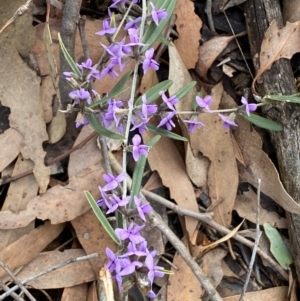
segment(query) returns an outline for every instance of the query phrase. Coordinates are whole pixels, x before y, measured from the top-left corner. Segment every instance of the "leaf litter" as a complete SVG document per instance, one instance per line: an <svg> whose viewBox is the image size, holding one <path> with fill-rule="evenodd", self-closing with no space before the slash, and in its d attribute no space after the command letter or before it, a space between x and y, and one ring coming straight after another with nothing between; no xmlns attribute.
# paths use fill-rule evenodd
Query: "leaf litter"
<svg viewBox="0 0 300 301"><path fill-rule="evenodd" d="M45 261L50 266L71 258L97 252L98 258L72 264L37 279L33 284L43 289L66 288L62 301L71 291L77 298L80 294L89 300L96 300L95 282L88 289L85 283L95 281L106 260L105 247L116 247L91 211L82 191L89 190L97 200L99 196L98 186L102 184L103 171L100 152L96 144L96 137L70 156L68 169L69 183L65 186L57 185L47 190L51 171L44 163L45 152L42 146L49 138L45 127L53 117L51 101L55 93L49 77L45 78L41 88L41 79L24 63L19 54L25 56L32 48L43 76L48 76L49 70L42 35L45 24L37 25L37 43L31 24L31 18L27 16L6 29L0 36L1 65L5 71L0 72L1 103L11 109L10 128L0 135L0 145L4 151L0 161L1 172L18 157L14 167L13 176L34 167L34 175L29 175L11 184L0 214L0 260L4 262L13 270L24 266L18 276L21 281L45 268ZM207 114L201 114L199 118L206 126L189 135L182 114L178 120L182 135L188 139L183 148L184 152L168 138L163 138L149 154L149 165L157 174L162 183L170 189L170 197L181 207L198 212L199 208L194 188L200 188L206 192L212 203L215 221L229 228L234 221L231 214L235 211L250 222L255 223L255 203L257 195L252 189L242 195L237 195L239 181L246 181L256 188L257 177L262 179L261 191L271 198L287 211L299 214L300 208L284 189L275 166L263 150L261 138L247 121L237 116L238 127L232 132L222 130L220 118ZM202 20L194 13L192 1L178 1L176 10L177 18L176 24L179 37L169 49L169 79L173 80L173 85L169 90L170 96L193 79L187 69L194 68L203 79L210 81L210 71L215 61L234 36L216 36L198 47L201 36ZM181 224L184 234L183 240L188 248L199 256L201 266L216 288L224 278L221 262L228 251L217 246L203 254L205 240L210 241L207 234L195 219L185 216ZM274 21L265 35L260 56L260 68L253 82L253 88L257 79L277 60L283 57L289 58L297 51L298 39L295 35L299 29L299 23L289 23L280 30ZM195 299L204 293L202 288L180 256L176 253L173 262L180 270L174 269L175 276L170 276L167 296L173 300ZM61 251L42 251L61 234L69 220L81 245L77 248ZM229 95L225 83L212 84L212 109L234 107L235 103ZM283 300L287 294L287 286L280 286L256 292L246 293L243 300ZM86 27L88 39L91 43L92 56L96 61L101 55L98 47L100 39L96 40L94 34L102 26L101 22L87 20ZM279 228L286 228L286 219L278 214L261 208L261 224L267 222ZM188 94L176 107L181 110L191 110L193 99L197 92L205 90L200 85ZM156 73L152 73L143 79L140 91L144 91L158 81ZM95 87L99 93L108 93L116 82L106 77L105 83ZM52 19L50 23L52 38L60 31L60 19ZM79 143L93 132L87 127L82 129L74 145ZM21 1L17 1L14 7L10 6L1 16L0 20L5 20ZM58 43L51 46L59 67ZM76 60L83 56L79 40L77 40ZM223 7L233 7L244 1L228 1ZM46 221L44 225L34 228L35 219ZM7 280L5 273L1 269L0 278ZM148 132L144 136L145 142L152 137ZM238 300L238 295L223 300ZM129 65L124 74L133 67Z"/></svg>

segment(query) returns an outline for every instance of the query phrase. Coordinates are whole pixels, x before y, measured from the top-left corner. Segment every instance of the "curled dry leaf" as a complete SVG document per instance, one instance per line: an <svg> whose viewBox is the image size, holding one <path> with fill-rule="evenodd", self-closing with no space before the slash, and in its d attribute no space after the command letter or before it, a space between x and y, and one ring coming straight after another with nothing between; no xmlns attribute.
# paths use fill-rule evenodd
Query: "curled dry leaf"
<svg viewBox="0 0 300 301"><path fill-rule="evenodd" d="M0 162L0 172L2 172L18 155L21 149L22 145L23 137L20 132L12 128L8 128L4 133L0 135L0 147L1 151Z"/></svg>
<svg viewBox="0 0 300 301"><path fill-rule="evenodd" d="M72 286L92 281L96 279L96 275L87 259L79 262L73 262L58 269L44 275L30 282L31 285L40 289L48 289L63 288ZM22 281L39 273L53 266L64 262L70 259L87 255L83 249L70 249L63 252L55 251L45 252L41 253L25 266L22 269L20 273L18 273L18 279Z"/></svg>
<svg viewBox="0 0 300 301"><path fill-rule="evenodd" d="M31 231L27 234L23 236L5 248L0 252L0 260L8 266L11 271L17 268L26 264L36 257L47 245L61 233L64 228L65 224L51 225L48 221L45 224ZM6 273L2 268L0 271L0 278L4 276Z"/></svg>
<svg viewBox="0 0 300 301"><path fill-rule="evenodd" d="M29 201L37 196L38 190L38 185L36 181L34 176L32 174L12 182L9 187L2 210L10 210L17 213L21 210L25 210L27 205ZM0 250L18 239L29 232L34 228L34 222L32 222L25 227L11 230L4 230L0 229ZM32 169L33 167L33 162L30 160L24 160L20 154L16 163L12 176L15 176Z"/></svg>
<svg viewBox="0 0 300 301"><path fill-rule="evenodd" d="M23 36L15 33L12 26L7 28L0 36L0 51L1 55L0 60L1 67L0 78L1 102L4 106L10 107L11 113L9 118L11 127L18 131L23 137L23 141L21 151L24 158L30 159L35 163L33 171L39 185L41 193L45 192L49 182L50 168L44 165L44 161L45 153L41 144L48 139L45 122L44 122L42 105L39 98L40 94L40 80L34 71L27 66L21 58L16 45L22 44L22 41L32 39L31 35L34 33L31 23L32 21L28 20L26 25L16 22L17 32L23 32ZM21 47L23 52L25 50Z"/></svg>
<svg viewBox="0 0 300 301"><path fill-rule="evenodd" d="M0 212L0 229L12 229L24 227L36 218L43 220L51 219L51 223L56 224L71 220L83 214L91 208L83 192L85 190L90 191L96 199L100 196L99 194L98 185L104 185L103 178L103 167L99 164L97 164L85 169L72 178L67 186L55 186L50 189L43 195L33 198L28 204L26 210L22 210L17 214L7 210Z"/></svg>
<svg viewBox="0 0 300 301"><path fill-rule="evenodd" d="M234 137L238 144L245 162L245 166L238 163L239 174L242 179L257 188L257 179L261 179L261 191L273 199L273 200L287 211L291 213L300 214L300 205L296 203L286 191L281 182L276 168L265 152L262 149L262 140L249 123L249 122L239 115L236 115L236 122L238 126L234 132ZM222 101L224 108L232 108L236 107L236 103L230 98L227 98Z"/></svg>
<svg viewBox="0 0 300 301"><path fill-rule="evenodd" d="M223 37L217 36L204 43L204 44L200 46L199 51L199 59L196 65L196 72L202 77L206 78L207 73L209 69L215 60L228 44L234 37L235 36L225 36Z"/></svg>
<svg viewBox="0 0 300 301"><path fill-rule="evenodd" d="M174 42L181 58L185 65L187 69L195 68L196 61L199 55L199 40L201 39L201 35L200 31L202 27L202 21L195 12L194 3L189 0L178 0L175 7L174 12L177 16L176 22L175 22L179 36L177 40Z"/></svg>
<svg viewBox="0 0 300 301"><path fill-rule="evenodd" d="M241 195L237 195L235 204L234 209L238 212L239 216L248 220L255 224L256 223L257 207L257 195L250 187L248 192L245 192ZM281 217L275 212L270 212L264 208L260 207L259 220L259 224L262 225L266 222L270 223L273 226L279 228L287 228L287 220Z"/></svg>
<svg viewBox="0 0 300 301"><path fill-rule="evenodd" d="M282 3L283 10L282 8L283 19L284 23L288 21L289 22L294 23L292 22L300 21L300 1L298 0L283 0L283 5Z"/></svg>
<svg viewBox="0 0 300 301"><path fill-rule="evenodd" d="M262 42L260 56L260 63L259 68L255 77L252 84L252 89L255 93L255 84L257 80L266 70L270 69L273 63L277 60L281 58L285 58L290 59L295 53L299 52L300 46L300 21L293 23L287 22L285 27L281 29L278 28L276 20L273 20L265 34L264 38Z"/></svg>

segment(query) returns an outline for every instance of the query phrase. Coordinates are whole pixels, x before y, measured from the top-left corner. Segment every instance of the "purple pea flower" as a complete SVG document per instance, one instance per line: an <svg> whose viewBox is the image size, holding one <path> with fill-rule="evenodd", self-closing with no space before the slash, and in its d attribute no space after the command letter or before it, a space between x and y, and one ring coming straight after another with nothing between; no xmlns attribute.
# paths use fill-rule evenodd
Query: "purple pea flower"
<svg viewBox="0 0 300 301"><path fill-rule="evenodd" d="M157 111L157 105L155 104L148 104L147 101L146 94L143 94L142 97L142 103L143 101L142 107L142 111L145 118L148 118L148 114L155 114Z"/></svg>
<svg viewBox="0 0 300 301"><path fill-rule="evenodd" d="M148 153L149 146L141 144L141 138L137 133L132 139L133 145L133 149L132 151L134 160L137 162L139 159L140 155L145 155L143 156L147 157Z"/></svg>
<svg viewBox="0 0 300 301"><path fill-rule="evenodd" d="M201 96L196 96L196 101L199 107L204 108L209 112L211 111L210 106L209 106L212 101L212 97L209 95L207 95L203 98L199 97Z"/></svg>
<svg viewBox="0 0 300 301"><path fill-rule="evenodd" d="M228 116L223 115L219 113L219 117L223 120L223 128L227 130L231 126L237 126L237 125L234 121L235 114L231 114Z"/></svg>
<svg viewBox="0 0 300 301"><path fill-rule="evenodd" d="M172 119L176 113L175 111L171 111L173 112L168 112L166 116L167 117L162 118L162 119L158 126L156 127L160 127L164 125L165 125L170 132L173 129L171 128L176 126L175 125L173 121L172 120ZM164 113L163 115L165 115Z"/></svg>
<svg viewBox="0 0 300 301"><path fill-rule="evenodd" d="M129 202L131 197L129 196L128 196L123 199L119 198L117 195L113 194L112 197L109 197L109 202L106 202L106 204L109 209L106 213L109 214L115 211L118 207L122 206L126 206Z"/></svg>
<svg viewBox="0 0 300 301"><path fill-rule="evenodd" d="M102 70L98 79L100 79L104 77L108 74L114 79L118 76L118 74L114 69L117 64L117 62L113 61L112 63L112 61L107 65L109 66L107 66Z"/></svg>
<svg viewBox="0 0 300 301"><path fill-rule="evenodd" d="M116 177L115 177L111 174L104 174L103 177L104 181L107 183L102 189L104 192L115 189L119 184L120 183L125 179L125 173L123 172Z"/></svg>
<svg viewBox="0 0 300 301"><path fill-rule="evenodd" d="M69 93L69 97L75 100L75 104L79 104L81 100L82 101L86 101L89 104L91 104L91 98L90 93L82 88L80 88L80 89L72 91Z"/></svg>
<svg viewBox="0 0 300 301"><path fill-rule="evenodd" d="M140 226L133 223L130 223L127 230L125 229L119 228L115 229L115 231L120 240L124 240L129 239L132 243L137 244L142 242L146 239L140 235L139 231L145 227L145 225Z"/></svg>
<svg viewBox="0 0 300 301"><path fill-rule="evenodd" d="M142 204L142 198L138 198L137 196L134 196L134 201L140 217L141 217L142 220L146 221L145 214L146 213L148 213L152 211L152 208L150 204L148 203Z"/></svg>
<svg viewBox="0 0 300 301"><path fill-rule="evenodd" d="M196 120L194 120L193 116L190 120L184 120L184 122L188 124L188 130L189 132L193 132L195 130L196 126L202 127L205 125L201 122Z"/></svg>
<svg viewBox="0 0 300 301"><path fill-rule="evenodd" d="M164 273L160 271L163 270L163 267L157 266L155 265L153 256L155 255L150 253L149 253L146 258L145 263L149 271L148 272L148 278L150 281L152 285L155 277L159 277L160 278L164 276Z"/></svg>
<svg viewBox="0 0 300 301"><path fill-rule="evenodd" d="M133 29L131 28L135 29L138 29L137 23L139 23L142 19L143 18L139 17L135 19L130 21L127 23L126 24L124 28L126 30Z"/></svg>
<svg viewBox="0 0 300 301"><path fill-rule="evenodd" d="M165 94L165 93L164 91L161 95L164 103L168 106L169 109L174 111L175 110L174 106L178 101L179 103L179 99L175 96L177 95L172 95L172 96L168 98Z"/></svg>
<svg viewBox="0 0 300 301"><path fill-rule="evenodd" d="M124 276L129 275L135 272L136 267L141 267L144 265L141 262L137 261L132 261L132 262L128 259L126 259L122 261L122 266L123 268L119 273L120 276Z"/></svg>
<svg viewBox="0 0 300 301"><path fill-rule="evenodd" d="M160 19L165 19L167 16L167 12L164 10L156 10L156 9L153 3L151 1L150 4L152 8L152 9L151 13L152 19L155 23L157 26Z"/></svg>
<svg viewBox="0 0 300 301"><path fill-rule="evenodd" d="M104 190L103 190L101 186L98 186L98 188L101 194L101 199L97 200L97 202L96 202L99 207L105 207L108 201L108 196Z"/></svg>
<svg viewBox="0 0 300 301"><path fill-rule="evenodd" d="M106 269L108 269L111 273L115 270L119 260L116 255L112 252L112 250L107 247L106 248L106 254L109 260L107 264L106 265Z"/></svg>
<svg viewBox="0 0 300 301"><path fill-rule="evenodd" d="M246 98L242 97L241 101L244 105L242 107L246 112L247 115L250 116L250 112L253 111L255 111L257 109L257 105L255 104L249 104Z"/></svg>
<svg viewBox="0 0 300 301"><path fill-rule="evenodd" d="M146 73L149 68L149 67L156 71L157 70L159 69L159 64L153 59L152 59L154 52L154 48L149 48L145 53L145 58L143 62L143 70L145 75Z"/></svg>
<svg viewBox="0 0 300 301"><path fill-rule="evenodd" d="M95 33L98 35L103 35L108 34L110 35L115 33L117 29L117 28L113 27L115 28L110 27L110 23L108 18L107 18L103 20L103 25L102 27L103 29Z"/></svg>
<svg viewBox="0 0 300 301"><path fill-rule="evenodd" d="M75 122L75 127L78 128L82 125L85 126L89 124L89 122L87 118L86 119L86 115L85 117L84 115L82 119L78 119L78 116ZM78 115L79 117L79 114Z"/></svg>
<svg viewBox="0 0 300 301"><path fill-rule="evenodd" d="M138 250L135 244L131 242L130 241L127 247L128 252L120 256L121 258L124 257L128 257L134 255L140 257L145 256L150 252L148 252L144 249L140 247ZM145 243L147 242L145 241L144 241Z"/></svg>

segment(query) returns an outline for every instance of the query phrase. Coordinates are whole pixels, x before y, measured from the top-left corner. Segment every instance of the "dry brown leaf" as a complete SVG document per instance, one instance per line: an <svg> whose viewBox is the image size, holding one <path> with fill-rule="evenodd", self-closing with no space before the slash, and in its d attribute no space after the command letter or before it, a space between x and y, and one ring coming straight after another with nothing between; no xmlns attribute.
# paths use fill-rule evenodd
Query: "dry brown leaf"
<svg viewBox="0 0 300 301"><path fill-rule="evenodd" d="M283 2L282 7L283 7L282 11L283 19L284 23L288 21L289 22L294 23L292 22L300 21L300 0L283 0Z"/></svg>
<svg viewBox="0 0 300 301"><path fill-rule="evenodd" d="M51 272L44 275L30 282L30 284L39 289L52 289L69 287L92 281L96 279L96 275L87 259L82 261L71 263ZM22 281L48 268L73 258L84 256L86 255L85 251L81 249L70 249L63 252L58 251L42 252L29 263L23 267L20 273L18 273L18 279Z"/></svg>
<svg viewBox="0 0 300 301"><path fill-rule="evenodd" d="M275 61L279 59L284 58L290 59L294 54L300 51L300 21L293 23L287 22L285 27L281 29L278 28L276 20L273 20L270 25L265 34L264 38L262 42L260 56L260 65L256 75L253 80L252 87L253 91L255 91L255 84L257 80L266 70L270 69L272 65Z"/></svg>
<svg viewBox="0 0 300 301"><path fill-rule="evenodd" d="M12 128L8 128L4 133L0 135L0 146L1 150L0 163L0 172L2 172L18 155L21 149L22 145L23 137L20 133L20 132Z"/></svg>
<svg viewBox="0 0 300 301"><path fill-rule="evenodd" d="M159 175L156 171L154 171L147 182L146 183L144 187L145 190L149 190L149 191L157 189L163 186L162 180L161 179Z"/></svg>
<svg viewBox="0 0 300 301"><path fill-rule="evenodd" d="M239 125L234 132L234 137L240 148L245 163L245 167L238 163L239 174L242 179L257 188L257 179L261 179L261 191L270 197L288 212L300 214L300 205L296 203L286 191L281 182L276 168L266 153L263 152L262 147L262 140L256 132L246 120L242 116L238 115L236 117L236 123ZM232 108L236 107L236 103L230 98L222 99L223 108Z"/></svg>
<svg viewBox="0 0 300 301"><path fill-rule="evenodd" d="M41 93L41 100L43 108L44 116L45 123L49 123L52 120L53 116L53 108L52 110L53 97L54 97L56 93L50 76L46 76L43 80L42 84Z"/></svg>
<svg viewBox="0 0 300 301"><path fill-rule="evenodd" d="M199 40L201 39L201 35L200 31L202 27L202 21L195 12L194 3L189 0L178 0L175 7L174 12L177 16L175 24L177 27L177 31L179 35L178 39L174 43L185 66L188 69L196 68L195 67L199 54Z"/></svg>
<svg viewBox="0 0 300 301"><path fill-rule="evenodd" d="M31 231L27 234L23 236L8 246L0 252L0 260L8 266L11 271L17 268L26 264L36 257L47 245L61 233L64 228L65 224L51 225L48 221L45 224ZM2 268L0 271L0 278L7 274L5 272Z"/></svg>
<svg viewBox="0 0 300 301"><path fill-rule="evenodd" d="M140 93L142 94L146 93L149 89L159 83L156 71L154 69L150 68L145 75L143 75L140 86Z"/></svg>
<svg viewBox="0 0 300 301"><path fill-rule="evenodd" d="M209 195L212 201L212 205L219 204L213 209L214 215L214 219L218 222L226 226L231 225L231 213L234 205L238 184L238 174L234 150L229 131L225 130L222 125L222 122L218 116L214 114L202 114L199 118L205 125L203 128L195 130L190 136L190 142L192 151L196 156L199 152L210 160L210 165L208 171L207 183L209 190ZM212 100L211 108L214 110L218 109L221 99L230 97L223 91L222 83L220 83L212 89Z"/></svg>
<svg viewBox="0 0 300 301"><path fill-rule="evenodd" d="M173 266L171 270L175 273L169 277L167 291L168 295L167 300L178 301L182 301L199 300L204 293L202 287L196 277L191 270L186 264L182 256L176 253L173 261L174 266L178 268L178 270L173 268Z"/></svg>
<svg viewBox="0 0 300 301"><path fill-rule="evenodd" d="M199 59L196 65L196 70L198 74L202 77L206 78L207 73L209 69L215 60L228 44L234 37L235 36L225 36L223 37L217 36L204 43L204 44L200 46L199 53Z"/></svg>
<svg viewBox="0 0 300 301"><path fill-rule="evenodd" d="M186 143L186 155L185 160L187 172L191 180L196 186L200 187L205 187L206 185L207 173L209 160L200 154L196 156L193 155L189 143ZM179 89L192 81L192 79L188 71L183 63L175 46L173 44L173 47L169 47L170 66L169 71L169 79L173 81L173 85L169 88L169 92L171 95L177 92ZM192 107L192 102L197 92L196 88L193 88L176 106L177 111L190 111ZM182 121L185 119L189 119L190 116L179 115L179 123L184 137L189 139L189 135L186 124Z"/></svg>
<svg viewBox="0 0 300 301"><path fill-rule="evenodd" d="M248 192L245 192L241 195L237 195L235 204L234 208L238 213L240 217L245 218L250 221L256 224L257 206L257 195L250 187ZM259 224L262 225L266 222L270 223L273 226L279 228L287 228L287 220L281 217L275 212L270 212L264 208L260 208L259 215Z"/></svg>
<svg viewBox="0 0 300 301"><path fill-rule="evenodd" d="M66 121L66 114L60 111L58 111L62 109L62 107L63 106L59 105L58 110L55 116L53 116L53 118L49 124L47 128L47 132L49 136L49 138L48 142L52 144L56 143L57 142L62 138L66 131L67 122Z"/></svg>
<svg viewBox="0 0 300 301"><path fill-rule="evenodd" d="M28 204L26 210L21 211L17 214L7 210L0 212L0 229L12 229L24 227L36 218L43 220L51 219L51 223L56 224L72 220L86 212L90 207L88 202L83 192L85 190L90 191L95 198L96 199L100 197L98 185L104 185L103 178L103 169L101 165L97 164L85 169L72 178L67 186L56 186L50 189L44 194L33 199Z"/></svg>
<svg viewBox="0 0 300 301"><path fill-rule="evenodd" d="M82 301L87 300L88 290L88 285L87 283L83 283L75 286L65 288L63 292L63 294L61 298L61 301Z"/></svg>
<svg viewBox="0 0 300 301"><path fill-rule="evenodd" d="M198 208L194 191L185 169L184 163L172 140L168 138L162 137L151 151L149 152L148 159L149 164L152 170L156 170L159 174L164 185L170 189L170 195L180 207L197 212ZM191 238L197 226L198 222L194 219L189 217L185 217L185 226L190 238ZM155 135L148 131L143 136L146 142L150 140Z"/></svg>
<svg viewBox="0 0 300 301"><path fill-rule="evenodd" d="M83 146L72 153L70 156L68 167L68 174L70 178L74 176L86 168L93 165L100 163L102 158L100 149L97 146L97 135ZM83 127L74 144L74 146L78 145L81 142L94 132L94 130L90 125Z"/></svg>
<svg viewBox="0 0 300 301"><path fill-rule="evenodd" d="M245 293L244 297L243 298L244 301L275 301L273 300L280 301L286 301L287 296L288 292L288 287L286 286L282 286L280 287L276 287L258 291ZM224 296L223 301L239 301L240 299L240 294L235 296L225 297Z"/></svg>
<svg viewBox="0 0 300 301"><path fill-rule="evenodd" d="M89 210L84 214L71 221L73 227L74 227L77 237L83 248L87 254L98 253L98 257L89 260L96 274L97 274L106 261L107 257L105 252L105 248L108 247L113 251L117 251L117 246L110 237L107 232L102 226L92 210Z"/></svg>
<svg viewBox="0 0 300 301"><path fill-rule="evenodd" d="M0 60L1 65L0 78L1 102L4 106L10 107L11 111L10 118L10 126L19 131L23 138L23 142L21 151L23 156L32 160L35 164L33 171L39 185L41 193L45 192L49 182L50 168L44 165L44 161L45 153L41 144L48 139L43 114L42 106L39 98L40 94L40 81L35 72L26 65L19 54L28 48L23 46L27 44L26 39L31 40L35 38L31 18L27 19L26 24L15 22L15 26L8 27L0 36L0 51L1 55ZM1 11L0 18L2 20L3 16Z"/></svg>
<svg viewBox="0 0 300 301"><path fill-rule="evenodd" d="M27 205L29 201L37 196L38 190L38 185L33 175L32 174L12 182L9 187L2 210L10 210L13 212L17 213L22 210L25 210ZM27 226L22 228L11 230L0 230L0 250L1 250L24 235L31 231L34 227L34 221ZM24 160L20 154L18 158L12 176L16 176L33 168L33 162L29 160Z"/></svg>
<svg viewBox="0 0 300 301"><path fill-rule="evenodd" d="M98 298L97 290L98 292L97 282L95 281L93 281L89 288L88 295L86 300L89 301L99 301Z"/></svg>

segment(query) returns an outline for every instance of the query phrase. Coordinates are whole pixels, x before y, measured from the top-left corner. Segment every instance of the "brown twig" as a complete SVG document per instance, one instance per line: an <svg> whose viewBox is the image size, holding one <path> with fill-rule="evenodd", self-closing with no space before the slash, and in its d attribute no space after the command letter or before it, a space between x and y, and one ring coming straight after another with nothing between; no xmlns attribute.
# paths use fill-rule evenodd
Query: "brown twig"
<svg viewBox="0 0 300 301"><path fill-rule="evenodd" d="M209 27L212 32L215 32L214 21L213 23L212 12L212 0L207 0L206 4L205 11L206 14L208 19L208 23Z"/></svg>
<svg viewBox="0 0 300 301"><path fill-rule="evenodd" d="M23 285L28 283L44 275L60 268L74 262L78 262L80 261L92 259L98 256L97 252L92 254L88 255L74 258L69 259L63 262L53 266L39 273L20 282ZM19 287L19 285L15 285L6 292L4 294L0 295L0 300L4 300L7 297L13 292L17 290Z"/></svg>
<svg viewBox="0 0 300 301"><path fill-rule="evenodd" d="M12 279L16 284L26 295L31 301L36 301L36 300L24 286L10 270L2 261L0 261L0 265L5 271Z"/></svg>
<svg viewBox="0 0 300 301"><path fill-rule="evenodd" d="M79 35L80 33L81 42L85 58L86 59L90 58L90 53L88 45L88 43L85 32L85 26L86 16L80 16L79 20L78 21Z"/></svg>
<svg viewBox="0 0 300 301"><path fill-rule="evenodd" d="M94 132L91 134L81 142L69 150L68 150L62 154L51 160L47 161L45 165L48 166L49 166L57 162L58 162L68 156L75 151L81 148L82 147L89 141L98 134L96 133L98 132ZM11 177L1 182L1 179L0 182L0 186L15 181L33 173L33 169L32 169L18 175Z"/></svg>

